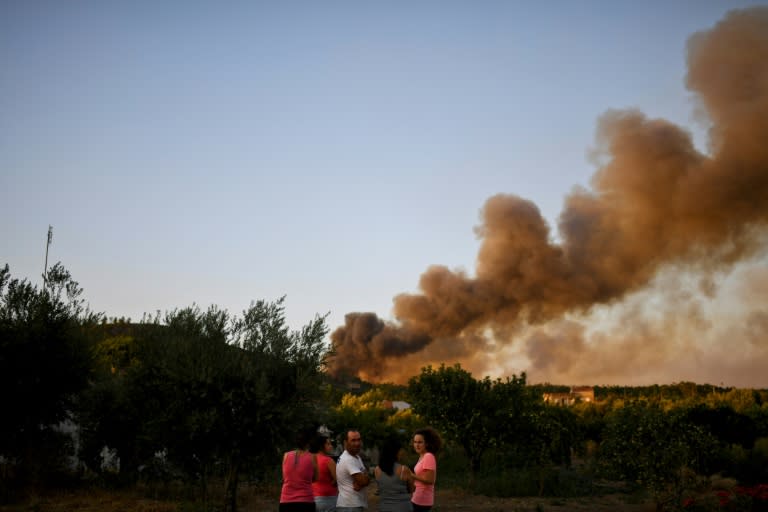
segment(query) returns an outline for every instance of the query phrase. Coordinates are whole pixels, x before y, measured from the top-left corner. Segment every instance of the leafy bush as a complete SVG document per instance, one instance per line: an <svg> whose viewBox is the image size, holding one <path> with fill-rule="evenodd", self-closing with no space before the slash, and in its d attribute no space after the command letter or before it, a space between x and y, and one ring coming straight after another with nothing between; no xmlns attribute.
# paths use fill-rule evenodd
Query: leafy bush
<svg viewBox="0 0 768 512"><path fill-rule="evenodd" d="M665 412L659 405L638 401L616 410L609 417L599 455L601 468L606 476L635 482L650 491L661 510L669 504L680 503L689 483L691 474L707 472L717 446L717 440L703 428L693 424L677 411Z"/></svg>

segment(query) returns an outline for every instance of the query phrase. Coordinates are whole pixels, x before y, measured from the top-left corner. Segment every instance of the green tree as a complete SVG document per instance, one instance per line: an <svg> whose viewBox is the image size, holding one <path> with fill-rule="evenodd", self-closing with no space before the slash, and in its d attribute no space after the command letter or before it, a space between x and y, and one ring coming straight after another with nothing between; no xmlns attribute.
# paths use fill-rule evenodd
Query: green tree
<svg viewBox="0 0 768 512"><path fill-rule="evenodd" d="M391 399L390 388L376 386L371 389L359 395L348 393L342 396L340 403L332 408L328 421L332 430L342 434L347 428L354 428L360 431L366 447L378 446L386 439L395 434L401 429L407 428L412 425L411 414L405 412L398 414L397 410L387 406L387 401Z"/></svg>
<svg viewBox="0 0 768 512"><path fill-rule="evenodd" d="M409 393L415 412L440 431L449 439L461 445L469 459L471 475L477 475L483 455L488 448L507 440L513 442L521 431L530 432L529 426L531 407L534 401L525 388L526 377L524 373L519 377L513 376L505 380L485 378L481 380L474 379L471 374L457 364L451 367L442 366L436 370L430 366L423 368L419 376L411 378L409 382Z"/></svg>
<svg viewBox="0 0 768 512"><path fill-rule="evenodd" d="M87 385L91 366L89 343L90 328L97 323L99 316L88 311L80 297L82 290L59 262L48 271L45 287L41 289L24 280L12 279L8 265L0 270L0 389L4 420L0 422L0 454L17 463L19 476L34 479L44 476L43 472L59 469L64 440L55 427L59 423L69 418L74 397Z"/></svg>
<svg viewBox="0 0 768 512"><path fill-rule="evenodd" d="M606 474L614 478L635 482L648 490L654 497L658 510L675 510L680 506L690 475L706 470L709 462L715 454L717 442L709 432L691 422L679 411L666 412L657 404L635 401L610 413L607 418L607 424L599 451L601 465Z"/></svg>
<svg viewBox="0 0 768 512"><path fill-rule="evenodd" d="M96 448L102 443L118 447L119 455L129 458L132 470L152 459L161 450L172 464L199 478L204 494L209 476L219 474L225 477L225 510L235 510L239 475L247 465L267 466L277 459L280 446L285 446L296 428L313 420L318 414L317 398L321 392L320 379L325 349L323 340L327 332L325 317L318 317L298 331L290 331L285 321L283 299L273 302L260 301L252 304L239 319L213 306L204 312L195 306L167 313L162 321L156 318L136 327L130 349L126 351L124 339L118 344L113 337L105 345L109 360L116 359L129 362L93 395L98 399L90 401L92 414L83 414L90 438L97 439L89 445ZM126 414L141 421L120 421ZM116 419L104 420L114 413Z"/></svg>

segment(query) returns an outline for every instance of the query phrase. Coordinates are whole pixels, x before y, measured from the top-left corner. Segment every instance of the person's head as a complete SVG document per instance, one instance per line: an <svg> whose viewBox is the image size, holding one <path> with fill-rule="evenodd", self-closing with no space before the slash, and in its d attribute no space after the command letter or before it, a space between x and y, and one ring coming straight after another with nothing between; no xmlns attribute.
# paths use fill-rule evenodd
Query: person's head
<svg viewBox="0 0 768 512"><path fill-rule="evenodd" d="M329 454L333 452L333 445L332 440L328 437L321 434L317 434L312 440L309 446L309 451L312 453L320 453Z"/></svg>
<svg viewBox="0 0 768 512"><path fill-rule="evenodd" d="M295 437L295 446L300 449L307 450L312 440L315 436L316 430L316 426L309 426L301 428L296 434Z"/></svg>
<svg viewBox="0 0 768 512"><path fill-rule="evenodd" d="M385 440L382 446L379 458L379 464L380 469L390 476L393 475L394 467L394 463L399 461L401 454L403 451L403 445L400 439L392 437Z"/></svg>
<svg viewBox="0 0 768 512"><path fill-rule="evenodd" d="M438 433L430 427L425 427L415 431L413 438L413 447L417 454L422 455L427 452L437 454L440 450L442 446L442 442Z"/></svg>
<svg viewBox="0 0 768 512"><path fill-rule="evenodd" d="M344 441L344 447L346 451L352 455L357 455L360 451L362 447L362 440L360 432L354 429L349 429L345 432Z"/></svg>

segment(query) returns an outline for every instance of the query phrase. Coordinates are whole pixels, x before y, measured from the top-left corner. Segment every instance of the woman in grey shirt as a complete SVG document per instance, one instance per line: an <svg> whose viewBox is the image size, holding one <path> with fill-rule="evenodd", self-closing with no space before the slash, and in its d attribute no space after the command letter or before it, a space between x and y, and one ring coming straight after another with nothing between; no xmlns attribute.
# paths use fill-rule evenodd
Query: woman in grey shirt
<svg viewBox="0 0 768 512"><path fill-rule="evenodd" d="M412 512L411 496L412 490L410 481L411 471L407 466L402 465L399 461L405 452L400 442L395 439L390 439L384 442L380 455L379 464L374 471L375 477L378 485L379 505L378 512Z"/></svg>

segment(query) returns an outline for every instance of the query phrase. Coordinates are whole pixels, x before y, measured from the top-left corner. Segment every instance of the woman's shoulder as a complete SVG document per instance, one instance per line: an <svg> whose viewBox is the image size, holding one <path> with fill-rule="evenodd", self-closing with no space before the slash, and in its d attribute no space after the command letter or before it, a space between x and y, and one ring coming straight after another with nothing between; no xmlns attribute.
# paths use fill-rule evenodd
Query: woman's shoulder
<svg viewBox="0 0 768 512"><path fill-rule="evenodd" d="M428 453L425 453L420 461L423 467L432 468L436 467L436 458L434 454L430 452L426 452Z"/></svg>
<svg viewBox="0 0 768 512"><path fill-rule="evenodd" d="M295 465L300 464L312 464L312 455L310 452L298 450L292 450L283 453L283 463L290 461Z"/></svg>
<svg viewBox="0 0 768 512"><path fill-rule="evenodd" d="M326 454L322 453L318 453L316 454L318 462L323 463L332 463L336 464L334 458Z"/></svg>

